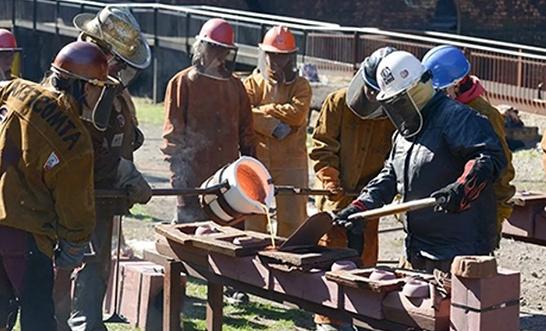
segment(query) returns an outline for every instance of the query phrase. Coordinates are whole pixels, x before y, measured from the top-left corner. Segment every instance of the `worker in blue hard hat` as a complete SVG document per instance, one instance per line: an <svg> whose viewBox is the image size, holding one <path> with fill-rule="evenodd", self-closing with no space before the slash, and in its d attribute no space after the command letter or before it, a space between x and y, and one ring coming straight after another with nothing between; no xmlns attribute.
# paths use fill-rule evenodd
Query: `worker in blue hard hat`
<svg viewBox="0 0 546 331"><path fill-rule="evenodd" d="M512 155L507 143L504 128L504 121L502 116L498 110L491 104L487 98L485 90L476 76L470 75L471 66L464 54L459 48L449 45L442 45L434 48L426 53L422 61L423 65L432 72L432 83L434 88L438 90L444 90L448 96L462 103L466 104L488 118L501 143L505 157L507 160L507 166L501 173L499 177L494 183L494 189L497 200L497 230L499 235L498 240L500 240L500 232L502 228L502 222L510 216L512 212L512 206L507 202L515 194L515 187L509 183L514 177L515 172L512 163Z"/></svg>

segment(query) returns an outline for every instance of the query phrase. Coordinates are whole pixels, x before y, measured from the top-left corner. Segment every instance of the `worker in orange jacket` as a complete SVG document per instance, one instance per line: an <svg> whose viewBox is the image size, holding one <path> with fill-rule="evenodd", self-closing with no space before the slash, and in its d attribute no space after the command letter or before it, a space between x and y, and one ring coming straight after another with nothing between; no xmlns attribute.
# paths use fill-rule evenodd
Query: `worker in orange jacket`
<svg viewBox="0 0 546 331"><path fill-rule="evenodd" d="M276 185L292 185L302 187L308 187L308 164L306 144L306 135L307 121L312 92L310 85L306 79L298 75L297 68L297 50L295 38L291 32L284 26L275 26L266 33L259 47L260 51L257 69L243 82L250 100L257 139L257 157L269 170ZM289 237L307 217L306 203L307 199L303 196L276 196L276 206L277 234L283 237ZM266 232L266 218L261 216L253 216L246 221L246 229L262 232Z"/></svg>

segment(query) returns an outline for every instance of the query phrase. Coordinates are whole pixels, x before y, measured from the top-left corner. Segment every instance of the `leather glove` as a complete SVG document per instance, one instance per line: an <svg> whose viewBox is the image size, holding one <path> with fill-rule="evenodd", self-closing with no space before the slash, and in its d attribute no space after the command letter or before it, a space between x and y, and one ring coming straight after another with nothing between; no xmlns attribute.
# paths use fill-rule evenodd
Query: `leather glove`
<svg viewBox="0 0 546 331"><path fill-rule="evenodd" d="M81 266L84 256L84 254L89 245L88 242L79 243L75 243L67 241L60 239L58 245L55 251L54 263L56 268L67 270L71 270Z"/></svg>
<svg viewBox="0 0 546 331"><path fill-rule="evenodd" d="M464 173L454 182L439 190L432 193L431 197L437 198L438 204L435 208L435 211L442 212L458 213L470 208L470 203L478 199L480 194L487 185L489 181L488 178L488 170L481 166L475 160L471 160L466 164Z"/></svg>
<svg viewBox="0 0 546 331"><path fill-rule="evenodd" d="M136 203L145 204L151 199L152 193L151 188L140 172L136 168L133 162L122 158L118 166L117 178L115 187L127 190L128 194L128 204L132 205Z"/></svg>
<svg viewBox="0 0 546 331"><path fill-rule="evenodd" d="M337 213L336 214L333 220L334 225L343 227L349 232L355 235L362 235L365 224L365 220L361 219L355 219L349 220L348 217L353 214L367 210L362 202L355 200L348 206Z"/></svg>
<svg viewBox="0 0 546 331"><path fill-rule="evenodd" d="M282 122L280 122L275 128L272 133L272 136L278 140L282 140L288 136L291 132L292 130L290 126Z"/></svg>

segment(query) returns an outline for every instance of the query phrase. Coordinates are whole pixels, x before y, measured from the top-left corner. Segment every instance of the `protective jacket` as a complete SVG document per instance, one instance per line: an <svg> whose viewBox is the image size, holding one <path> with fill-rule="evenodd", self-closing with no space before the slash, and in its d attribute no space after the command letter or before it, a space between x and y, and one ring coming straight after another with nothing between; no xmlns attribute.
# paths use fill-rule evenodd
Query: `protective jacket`
<svg viewBox="0 0 546 331"><path fill-rule="evenodd" d="M457 98L458 101L463 102L488 118L501 144L507 164L503 171L500 173L499 178L495 181L493 186L497 200L497 228L499 235L502 228L502 222L510 216L512 212L512 206L507 202L512 198L517 188L509 183L514 179L515 173L514 167L512 163L512 154L506 141L506 136L504 128L504 120L500 112L487 101L484 97L485 91L476 77L470 77L472 80L472 87Z"/></svg>
<svg viewBox="0 0 546 331"><path fill-rule="evenodd" d="M318 172L326 167L331 167L339 171L342 189L347 192L358 192L381 170L390 150L394 127L388 118L383 118L371 120L363 120L355 115L345 104L346 88L331 93L324 101L313 135L313 146L309 156L314 162L314 171ZM319 197L317 206L322 210L338 210L345 207L353 200L350 196L334 202L326 197Z"/></svg>
<svg viewBox="0 0 546 331"><path fill-rule="evenodd" d="M489 171L490 183L496 179L507 164L499 141L489 122L470 108L450 99L438 92L423 108L424 126L420 133L411 140L406 140L396 131L392 150L381 172L367 185L358 199L369 209L378 207L390 203L397 193L401 194L404 202L427 197L434 192L454 182L464 171L465 164L472 159L480 163ZM496 244L496 199L491 185L487 185L476 200L465 211L458 213L437 213L430 208L406 213L405 229L407 233L406 248L408 256L419 254L431 259L448 260L457 255L468 255L487 254L493 250Z"/></svg>
<svg viewBox="0 0 546 331"><path fill-rule="evenodd" d="M269 169L281 169L285 171L292 169L307 169L306 130L312 91L308 81L302 77L297 77L292 84L272 84L264 78L256 69L252 75L245 79L244 84L251 103L255 129L257 134L257 158ZM273 131L281 121L290 126L291 132L286 138L279 140L273 137ZM280 104L289 108L285 111L272 111L271 114L266 114L266 110L276 106Z"/></svg>
<svg viewBox="0 0 546 331"><path fill-rule="evenodd" d="M313 146L309 156L314 162L314 169L317 176L324 186L329 179L328 172L333 172L339 177L332 180L338 180L344 192L358 192L381 170L391 148L391 138L394 128L391 122L386 118L364 120L354 114L346 105L346 95L347 89L341 89L332 93L325 99L316 124L313 135ZM378 248L377 220L369 222L364 235L364 248L362 256L363 265L368 266L373 265L377 262ZM348 206L354 197L344 195L335 199L323 196L319 197L317 201L317 207L322 211L336 211ZM347 247L347 240L345 230L335 227L323 238L322 243L331 247Z"/></svg>
<svg viewBox="0 0 546 331"><path fill-rule="evenodd" d="M255 150L256 142L250 104L244 86L238 78L233 76L227 80L219 80L195 73L194 67L189 67L175 75L168 84L165 99L165 119L163 131L163 144L161 149L170 165L173 187L195 187L199 185L224 165L237 159L240 155L255 156Z"/></svg>
<svg viewBox="0 0 546 331"><path fill-rule="evenodd" d="M61 95L46 89L42 86L25 80L16 79L0 89L0 152L0 224L24 230L33 234L41 251L51 257L57 238L72 242L89 242L95 223L93 172L93 153L91 139L78 115L76 105L69 96Z"/></svg>
<svg viewBox="0 0 546 331"><path fill-rule="evenodd" d="M299 76L292 84L272 84L264 78L259 71L255 70L244 82L245 87L250 100L257 139L257 158L270 170L274 184L280 185L291 185L303 187L308 187L308 165L306 143L306 131L308 120L309 107L312 93L311 88L307 80ZM306 197L300 196L278 196L276 200L278 232L279 236L288 236L307 218L306 205ZM280 140L273 136L273 132L281 122L288 125L291 132L284 138ZM247 229L265 232L265 217L260 220L255 219L247 221Z"/></svg>

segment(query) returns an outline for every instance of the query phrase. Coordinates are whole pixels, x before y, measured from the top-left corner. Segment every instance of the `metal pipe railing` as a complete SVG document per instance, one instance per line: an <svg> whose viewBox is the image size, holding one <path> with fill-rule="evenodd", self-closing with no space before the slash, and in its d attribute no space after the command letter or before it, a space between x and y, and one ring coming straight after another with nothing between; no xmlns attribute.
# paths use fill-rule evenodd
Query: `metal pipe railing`
<svg viewBox="0 0 546 331"><path fill-rule="evenodd" d="M248 35L261 38L267 27L279 24L287 25L297 36L300 43L299 59L306 63L314 63L322 73L350 78L363 60L372 50L385 45L390 45L413 52L420 57L429 49L439 44L450 44L464 49L473 67L473 71L482 79L493 101L510 103L524 111L546 114L546 100L543 99L538 87L546 81L546 48L504 42L493 40L428 31L417 34L383 30L371 27L353 27L343 26L333 23L207 6L186 6L151 3L116 3L115 6L125 6L139 14L139 18L148 24L142 24L144 32L154 47L161 47L161 42L167 40L172 42L173 36L161 33L159 15L171 15L174 20L183 18L185 22L182 34L173 37L181 37L180 44L188 53L191 45L192 26L199 25L205 20L212 17L220 17L230 21L237 30L242 29L245 33L237 41L248 50L256 49L256 41ZM62 15L63 9L79 7L79 12L96 11L112 3L77 0L0 0L7 6L11 5L11 10L0 11L0 17L11 22L12 26L22 25L37 30L49 31L46 27L47 23L54 27L54 33L58 35L67 31L68 25L62 26L60 21L67 18ZM152 96L157 99L157 86L158 62L154 60L153 73ZM37 8L48 5L55 6L50 17ZM165 30L170 31L168 25Z"/></svg>

